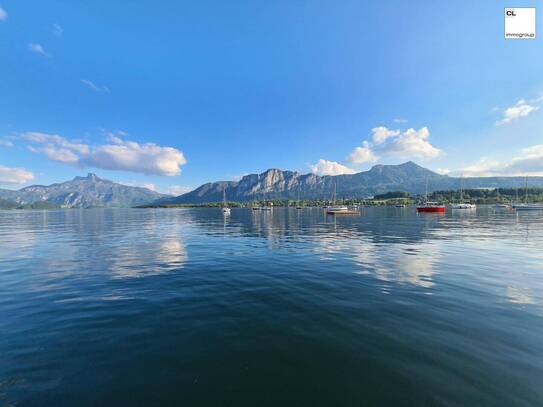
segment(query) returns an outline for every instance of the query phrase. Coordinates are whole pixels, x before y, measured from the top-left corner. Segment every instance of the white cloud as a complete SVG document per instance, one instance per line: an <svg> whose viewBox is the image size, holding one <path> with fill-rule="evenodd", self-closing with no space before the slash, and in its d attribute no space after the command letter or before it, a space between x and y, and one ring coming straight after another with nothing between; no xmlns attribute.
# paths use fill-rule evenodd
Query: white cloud
<svg viewBox="0 0 543 407"><path fill-rule="evenodd" d="M473 164L466 167L461 171L464 175L469 177L484 176L495 176L500 174L504 166L497 161L483 156L480 160Z"/></svg>
<svg viewBox="0 0 543 407"><path fill-rule="evenodd" d="M53 26L52 31L53 29L53 34L58 37L62 36L64 30L60 25L55 23Z"/></svg>
<svg viewBox="0 0 543 407"><path fill-rule="evenodd" d="M521 150L521 155L513 158L511 162L507 167L506 170L512 173L521 174L543 174L543 145L537 145L527 148Z"/></svg>
<svg viewBox="0 0 543 407"><path fill-rule="evenodd" d="M531 113L538 110L540 107L534 104L530 104L523 99L521 99L513 106L507 108L503 111L503 115L502 119L496 122L496 125L508 124L521 118L527 116ZM537 99L533 102L536 102L540 99Z"/></svg>
<svg viewBox="0 0 543 407"><path fill-rule="evenodd" d="M35 153L41 153L51 160L65 163L78 164L81 156L89 155L90 149L87 144L69 141L63 137L58 135L54 135L38 132L27 132L22 135L23 139L33 144L38 145L37 147L33 145L28 146L29 150Z"/></svg>
<svg viewBox="0 0 543 407"><path fill-rule="evenodd" d="M389 156L400 157L404 159L420 158L421 159L430 159L435 158L441 155L442 151L431 144L429 140L430 132L426 126L418 130L411 128L404 131L389 129L383 126L372 128L372 142L364 140L361 147L357 147L347 156L347 161L353 164L358 165L368 162L375 162L382 156Z"/></svg>
<svg viewBox="0 0 543 407"><path fill-rule="evenodd" d="M232 181L233 181L237 182L241 180L244 176L249 175L248 173L244 173L240 175L236 175L232 176Z"/></svg>
<svg viewBox="0 0 543 407"><path fill-rule="evenodd" d="M45 146L41 147L28 146L29 151L36 153L41 153L51 160L64 163L74 164L79 163L80 159L78 155L77 155L71 150L50 145Z"/></svg>
<svg viewBox="0 0 543 407"><path fill-rule="evenodd" d="M94 91L100 93L109 93L110 91L108 87L103 85L101 86L97 85L91 81L86 79L82 79L79 81Z"/></svg>
<svg viewBox="0 0 543 407"><path fill-rule="evenodd" d="M21 136L30 143L29 147L30 151L43 154L48 158L55 161L72 164L82 167L92 167L110 170L121 170L151 175L174 176L180 174L182 165L186 164L186 160L182 152L172 147L164 147L151 143L140 144L136 142L122 139L111 134L108 138L108 144L93 146L69 140L61 136L29 131Z"/></svg>
<svg viewBox="0 0 543 407"><path fill-rule="evenodd" d="M13 168L2 166L0 164L0 183L13 184L22 184L30 181L34 179L33 173L29 171L22 168Z"/></svg>
<svg viewBox="0 0 543 407"><path fill-rule="evenodd" d="M389 129L383 126L379 126L371 129L371 142L365 139L362 143L362 146L355 147L346 158L347 162L355 166L377 161L384 156L389 156L400 157L404 159L410 159L414 158L429 159L435 158L441 155L442 151L432 145L429 141L430 132L426 126L418 130L411 128L404 131ZM331 175L355 173L354 169L345 166L336 162L321 159L318 163L309 166L313 173L321 175Z"/></svg>
<svg viewBox="0 0 543 407"><path fill-rule="evenodd" d="M8 16L7 12L2 8L0 6L0 21L6 21L8 17Z"/></svg>
<svg viewBox="0 0 543 407"><path fill-rule="evenodd" d="M168 187L167 187L165 193L176 196L183 195L181 194L187 193L193 190L193 188L185 186L176 185L172 185Z"/></svg>
<svg viewBox="0 0 543 407"><path fill-rule="evenodd" d="M126 186L135 187L145 188L150 190L152 191L156 191L156 187L155 184L151 183L146 183L130 182L126 182L120 181L119 183Z"/></svg>
<svg viewBox="0 0 543 407"><path fill-rule="evenodd" d="M337 162L321 159L315 164L310 166L311 172L317 175L323 176L324 175L333 175L350 174L354 174L356 171L341 164Z"/></svg>
<svg viewBox="0 0 543 407"><path fill-rule="evenodd" d="M373 139L374 144L378 145L384 143L388 138L397 136L401 133L400 132L399 130L391 130L383 126L378 126L380 127L373 128L371 131L373 135L372 137Z"/></svg>
<svg viewBox="0 0 543 407"><path fill-rule="evenodd" d="M152 183L144 183L140 186L147 189L148 189L152 191L156 191L156 186Z"/></svg>
<svg viewBox="0 0 543 407"><path fill-rule="evenodd" d="M84 161L89 166L111 170L120 170L138 172L149 175L159 175L172 176L179 175L181 171L180 166L185 164L186 160L182 152L172 147L162 147L152 143L141 144L132 141L117 139L114 144L107 144L96 147Z"/></svg>
<svg viewBox="0 0 543 407"><path fill-rule="evenodd" d="M44 49L42 45L37 43L29 43L28 46L28 50L39 55L44 56L50 56Z"/></svg>
<svg viewBox="0 0 543 407"><path fill-rule="evenodd" d="M519 155L515 156L507 163L501 163L496 160L483 157L478 162L463 169L464 176L522 176L526 175L539 176L543 176L543 145L536 145L527 148L521 149Z"/></svg>
<svg viewBox="0 0 543 407"><path fill-rule="evenodd" d="M378 157L374 153L371 148L368 142L364 141L362 147L357 147L351 152L347 158L347 161L353 164L359 165L368 162L374 162L378 160Z"/></svg>
<svg viewBox="0 0 543 407"><path fill-rule="evenodd" d="M443 175L447 175L451 173L451 170L450 170L446 168L439 168L434 171L437 172L439 174Z"/></svg>
<svg viewBox="0 0 543 407"><path fill-rule="evenodd" d="M5 139L0 138L0 146L7 147L13 147L14 144L10 141Z"/></svg>
<svg viewBox="0 0 543 407"><path fill-rule="evenodd" d="M430 132L426 126L418 130L411 128L401 133L397 136L391 138L390 142L386 143L379 149L379 153L386 155L390 155L405 158L414 158L430 159L438 157L442 152L441 150L433 146L429 141Z"/></svg>

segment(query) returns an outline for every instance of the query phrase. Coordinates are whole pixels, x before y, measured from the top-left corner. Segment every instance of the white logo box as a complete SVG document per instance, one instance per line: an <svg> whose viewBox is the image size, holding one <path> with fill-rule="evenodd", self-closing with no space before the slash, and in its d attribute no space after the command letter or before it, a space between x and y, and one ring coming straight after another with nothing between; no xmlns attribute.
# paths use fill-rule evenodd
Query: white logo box
<svg viewBox="0 0 543 407"><path fill-rule="evenodd" d="M505 31L505 39L536 39L536 7L508 7L504 9Z"/></svg>

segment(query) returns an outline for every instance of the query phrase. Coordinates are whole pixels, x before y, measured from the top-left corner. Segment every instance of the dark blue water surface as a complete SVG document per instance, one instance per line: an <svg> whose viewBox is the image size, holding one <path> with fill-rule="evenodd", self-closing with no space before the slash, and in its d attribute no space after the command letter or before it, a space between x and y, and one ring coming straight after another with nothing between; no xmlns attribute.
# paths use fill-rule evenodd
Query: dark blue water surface
<svg viewBox="0 0 543 407"><path fill-rule="evenodd" d="M44 211L0 211L0 405L84 406L97 405L266 406L458 405L473 406L543 406L543 213L515 213L479 207L477 212L418 215L413 208L363 208L361 217L326 217L321 209L276 209L270 214L235 208L226 219L219 209L100 209Z"/></svg>

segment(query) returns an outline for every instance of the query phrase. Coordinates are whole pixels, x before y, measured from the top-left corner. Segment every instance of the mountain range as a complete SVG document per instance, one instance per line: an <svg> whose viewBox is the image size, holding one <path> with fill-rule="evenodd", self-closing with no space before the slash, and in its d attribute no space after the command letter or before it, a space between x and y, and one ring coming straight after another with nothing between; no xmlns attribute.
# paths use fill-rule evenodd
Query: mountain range
<svg viewBox="0 0 543 407"><path fill-rule="evenodd" d="M425 193L427 183L429 191L448 190L459 189L462 182L464 189L487 188L511 188L524 186L525 177L471 177L462 179L439 174L418 165L412 161L397 165L376 165L369 170L354 174L331 176L320 176L276 169L270 169L260 174L246 175L238 181L218 181L204 184L192 191L174 198L161 199L156 203L165 204L190 204L222 201L224 189L227 201L245 201L269 199L331 199L334 189L338 198L364 198L391 191L404 191L413 194ZM543 188L543 177L530 177L530 186Z"/></svg>
<svg viewBox="0 0 543 407"><path fill-rule="evenodd" d="M25 207L35 208L56 207L86 208L91 207L130 207L147 204L168 196L142 187L127 186L100 178L94 174L90 173L85 177L76 176L73 180L61 183L56 183L48 186L38 185L30 186L17 190L0 189L0 207L4 208Z"/></svg>
<svg viewBox="0 0 543 407"><path fill-rule="evenodd" d="M0 208L39 208L70 207L75 208L102 207L130 207L154 204L194 204L222 201L224 189L227 201L276 200L331 199L335 188L337 198L365 198L392 191L401 191L417 194L424 193L427 183L429 192L435 191L459 189L462 184L465 189L488 188L522 188L525 183L525 177L467 177L462 179L439 174L411 162L407 162L399 165L376 165L369 170L354 174L331 176L320 176L276 169L270 169L262 173L246 175L238 181L222 181L206 183L192 191L176 197L158 193L146 188L123 185L101 178L91 173L84 177L77 176L73 180L47 186L35 185L16 190L0 189ZM543 187L543 177L529 177L530 187Z"/></svg>

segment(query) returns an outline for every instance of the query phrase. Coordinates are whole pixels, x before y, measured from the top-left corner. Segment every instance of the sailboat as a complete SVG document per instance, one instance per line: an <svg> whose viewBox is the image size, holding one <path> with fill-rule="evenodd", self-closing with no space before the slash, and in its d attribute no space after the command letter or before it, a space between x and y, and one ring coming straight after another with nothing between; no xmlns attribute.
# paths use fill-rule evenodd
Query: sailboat
<svg viewBox="0 0 543 407"><path fill-rule="evenodd" d="M252 206L251 209L254 211L260 210L261 208L257 202L258 201L255 201ZM258 198L258 195L255 197Z"/></svg>
<svg viewBox="0 0 543 407"><path fill-rule="evenodd" d="M533 203L529 204L528 201L528 178L526 175L525 182L525 196L524 203L520 204L516 204L512 207L517 211L526 211L543 210L543 203Z"/></svg>
<svg viewBox="0 0 543 407"><path fill-rule="evenodd" d="M223 204L222 211L224 215L230 214L231 210L230 209L227 205L226 200L226 195L225 190L226 192L226 187L223 187Z"/></svg>
<svg viewBox="0 0 543 407"><path fill-rule="evenodd" d="M426 178L426 179L425 202L421 205L417 206L417 211L420 212L442 213L444 213L446 208L445 205L440 204L436 202L432 202L428 201L428 178Z"/></svg>
<svg viewBox="0 0 543 407"><path fill-rule="evenodd" d="M262 211L272 211L273 207L273 202L268 202L270 203L265 203L261 208ZM267 197L265 194L265 198Z"/></svg>
<svg viewBox="0 0 543 407"><path fill-rule="evenodd" d="M460 179L460 203L454 204L451 205L451 209L456 209L454 210L461 209L476 209L476 205L475 204L467 203L463 202L463 175Z"/></svg>
<svg viewBox="0 0 543 407"><path fill-rule="evenodd" d="M499 187L497 187L496 190L496 199L497 203L495 204L495 208L500 209L508 209L512 206L511 205L500 202L500 198Z"/></svg>
<svg viewBox="0 0 543 407"><path fill-rule="evenodd" d="M342 215L359 214L359 212L358 211L348 210L350 209L346 206L342 205L337 205L336 202L336 191L337 183L334 183L333 202L332 206L330 206L326 209L326 213L328 214L335 215Z"/></svg>
<svg viewBox="0 0 543 407"><path fill-rule="evenodd" d="M304 208L303 207L300 201L300 195L299 190L298 188L297 198L297 202L296 209L300 210Z"/></svg>

